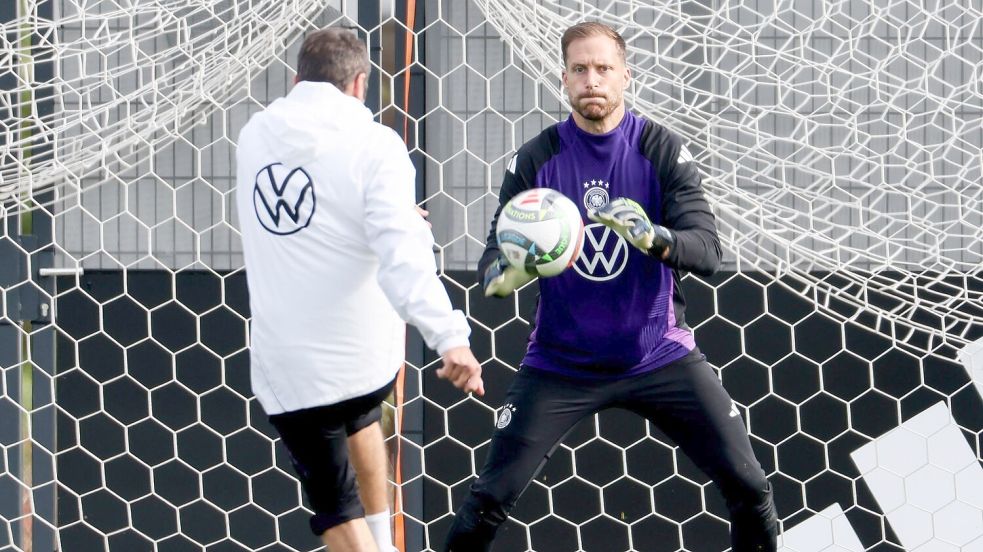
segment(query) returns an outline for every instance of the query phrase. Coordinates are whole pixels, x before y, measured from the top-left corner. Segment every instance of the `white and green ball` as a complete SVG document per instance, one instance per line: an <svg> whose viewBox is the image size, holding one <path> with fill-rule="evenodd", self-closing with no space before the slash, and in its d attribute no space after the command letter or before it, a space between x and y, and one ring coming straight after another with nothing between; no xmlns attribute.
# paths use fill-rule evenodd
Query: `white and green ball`
<svg viewBox="0 0 983 552"><path fill-rule="evenodd" d="M499 247L510 265L529 274L544 277L558 275L577 260L583 244L584 224L578 208L574 202L557 191L545 188L535 188L518 193L503 208L499 216L496 231Z"/></svg>

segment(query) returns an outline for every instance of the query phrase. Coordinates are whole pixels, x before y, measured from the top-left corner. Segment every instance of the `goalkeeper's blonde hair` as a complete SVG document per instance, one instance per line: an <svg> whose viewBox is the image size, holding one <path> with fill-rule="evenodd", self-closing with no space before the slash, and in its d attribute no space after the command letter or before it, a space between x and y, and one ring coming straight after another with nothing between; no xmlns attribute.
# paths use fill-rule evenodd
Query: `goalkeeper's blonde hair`
<svg viewBox="0 0 983 552"><path fill-rule="evenodd" d="M620 56L623 62L626 62L626 43L622 36L610 26L599 22L583 22L574 25L566 29L563 34L561 40L561 49L563 64L566 65L568 47L574 41L600 35L605 36L613 40L616 44Z"/></svg>

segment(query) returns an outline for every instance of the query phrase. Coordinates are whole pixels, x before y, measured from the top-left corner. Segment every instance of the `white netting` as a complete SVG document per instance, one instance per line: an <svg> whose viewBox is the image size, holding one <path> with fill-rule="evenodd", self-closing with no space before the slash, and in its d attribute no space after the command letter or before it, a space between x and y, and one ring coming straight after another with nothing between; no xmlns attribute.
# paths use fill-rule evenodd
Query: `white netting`
<svg viewBox="0 0 983 552"><path fill-rule="evenodd" d="M431 212L445 282L454 301L472 316L475 352L486 368L489 396L465 399L435 379L421 347L411 349L402 401L399 471L402 499L397 528L407 550L439 550L454 510L483 459L496 410L524 347L535 286L502 303L483 300L470 272L482 247L505 164L519 145L568 113L559 85L559 38L565 26L583 19L606 21L627 38L634 81L629 104L682 134L701 165L726 248L725 271L711 279L686 278L687 319L745 415L794 549L959 549L983 543L983 471L979 463L983 376L980 346L964 348L967 371L956 362L956 351L983 336L983 14L978 3L569 0L282 1L264 0L20 0L0 5L0 364L0 550L315 550L289 463L249 390L246 342L248 311L234 203L234 141L249 116L289 90L300 36L319 26L344 23L368 41L375 71L369 106L407 139L418 174L418 197ZM726 548L726 509L708 481L652 427L631 416L607 412L577 427L526 493L502 533L498 549L549 552ZM86 271L54 280L40 270Z"/></svg>
<svg viewBox="0 0 983 552"><path fill-rule="evenodd" d="M285 49L284 38L297 36L324 8L323 1L301 0L290 2L244 3L212 0L203 2L132 2L62 3L52 20L39 16L37 6L45 2L20 2L25 16L1 25L6 70L18 76L16 87L8 91L5 108L16 116L9 121L17 123L4 128L7 146L0 171L0 191L43 192L57 187L61 198L77 195L84 179L112 167L120 172L145 155L155 142L178 138L187 128L206 120L212 112L228 105L256 71L270 63L270 52ZM46 65L57 68L55 77L38 83L34 67ZM40 113L37 104L46 100L55 102L55 109Z"/></svg>
<svg viewBox="0 0 983 552"><path fill-rule="evenodd" d="M963 346L972 325L980 322L981 291L963 285L962 277L978 280L983 260L983 114L979 69L983 54L980 32L981 6L938 4L829 2L776 4L756 2L599 2L596 8L573 2L514 2L485 0L488 19L518 55L531 75L557 96L561 63L557 47L564 28L583 17L604 22L624 33L635 78L635 108L681 132L700 153L698 157L709 176L706 187L715 204L728 250L736 253L742 268L794 275L815 288L898 325L896 336L903 342L912 327L932 334L927 351L946 343ZM820 271L839 272L848 283L831 284L808 274ZM931 314L937 326L915 320L918 310ZM919 297L915 289L933 288L930 301ZM887 306L870 300L869 294L886 300Z"/></svg>

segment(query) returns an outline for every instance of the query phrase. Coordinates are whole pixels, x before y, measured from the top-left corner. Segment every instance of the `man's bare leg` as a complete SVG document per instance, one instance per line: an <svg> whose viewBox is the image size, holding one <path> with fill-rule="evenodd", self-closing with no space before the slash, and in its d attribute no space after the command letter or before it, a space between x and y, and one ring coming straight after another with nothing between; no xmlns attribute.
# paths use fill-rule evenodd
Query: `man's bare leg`
<svg viewBox="0 0 983 552"><path fill-rule="evenodd" d="M322 541L330 552L380 552L364 519L358 518L333 527L322 534Z"/></svg>
<svg viewBox="0 0 983 552"><path fill-rule="evenodd" d="M385 445L380 424L376 422L348 437L350 460L355 470L361 499L366 513L366 520L381 552L393 551L389 514L388 477L388 464Z"/></svg>
<svg viewBox="0 0 983 552"><path fill-rule="evenodd" d="M380 424L376 422L349 436L348 441L351 461L356 473L360 497L367 515L379 513L389 508L388 489L388 464L386 456L386 450Z"/></svg>

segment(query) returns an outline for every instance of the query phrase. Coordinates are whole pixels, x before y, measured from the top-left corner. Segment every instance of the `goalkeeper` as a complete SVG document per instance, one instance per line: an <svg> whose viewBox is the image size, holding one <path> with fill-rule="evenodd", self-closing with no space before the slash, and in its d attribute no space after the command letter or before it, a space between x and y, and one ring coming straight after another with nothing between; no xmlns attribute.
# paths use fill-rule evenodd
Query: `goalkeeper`
<svg viewBox="0 0 983 552"><path fill-rule="evenodd" d="M559 190L581 207L591 222L583 253L575 268L539 282L540 296L536 321L523 362L509 390L493 436L485 464L452 524L445 549L452 552L490 551L492 539L521 494L568 431L580 420L609 407L625 408L651 421L676 443L720 488L730 511L732 549L736 552L776 550L777 520L770 485L754 454L740 413L697 345L685 318L685 302L679 280L682 270L709 276L719 267L721 252L713 215L703 193L699 173L676 133L626 110L622 95L630 80L623 38L612 29L599 23L582 23L568 28L562 37L563 81L573 112L567 120L550 127L524 145L509 164L499 196L501 205L526 188L543 187ZM531 278L503 261L495 239L497 212L477 271L486 295L506 296Z"/></svg>

